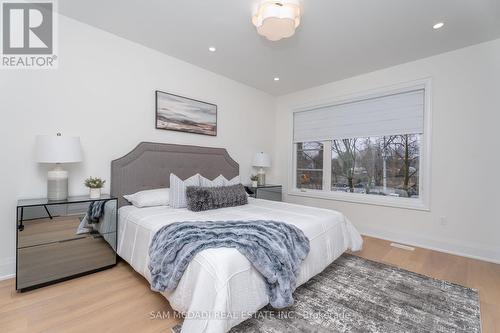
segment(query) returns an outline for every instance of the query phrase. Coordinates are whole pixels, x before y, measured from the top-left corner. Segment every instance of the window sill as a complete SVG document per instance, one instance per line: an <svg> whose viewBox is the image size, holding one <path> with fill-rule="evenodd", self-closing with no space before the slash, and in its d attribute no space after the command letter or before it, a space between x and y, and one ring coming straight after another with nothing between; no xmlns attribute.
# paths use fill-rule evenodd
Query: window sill
<svg viewBox="0 0 500 333"><path fill-rule="evenodd" d="M399 198L394 197L370 195L355 193L332 192L317 190L301 190L296 189L288 191L288 195L322 199L347 202L391 207L423 211L430 211L429 206L424 203L421 199Z"/></svg>

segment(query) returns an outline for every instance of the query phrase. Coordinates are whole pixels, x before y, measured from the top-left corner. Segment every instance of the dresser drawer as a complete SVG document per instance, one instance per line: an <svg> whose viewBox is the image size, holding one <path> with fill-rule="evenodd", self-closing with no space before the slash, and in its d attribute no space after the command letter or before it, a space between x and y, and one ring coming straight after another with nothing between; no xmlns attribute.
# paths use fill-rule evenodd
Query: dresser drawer
<svg viewBox="0 0 500 333"><path fill-rule="evenodd" d="M43 218L28 220L24 221L24 229L18 233L18 248L22 248L35 246L69 240L78 238L82 238L76 232L80 223L81 218L83 218L83 214L79 216L71 216L55 217L51 220L47 218Z"/></svg>
<svg viewBox="0 0 500 333"><path fill-rule="evenodd" d="M257 195L255 196L259 199L262 199L276 201L282 201L282 187L272 187L268 188L259 188L257 191Z"/></svg>
<svg viewBox="0 0 500 333"><path fill-rule="evenodd" d="M90 271L95 270L116 264L116 255L113 249L108 242L114 243L116 239L116 233L110 233L103 236L98 234L94 235L85 234L78 238L40 245L18 248L17 273L17 289L21 289L38 285Z"/></svg>

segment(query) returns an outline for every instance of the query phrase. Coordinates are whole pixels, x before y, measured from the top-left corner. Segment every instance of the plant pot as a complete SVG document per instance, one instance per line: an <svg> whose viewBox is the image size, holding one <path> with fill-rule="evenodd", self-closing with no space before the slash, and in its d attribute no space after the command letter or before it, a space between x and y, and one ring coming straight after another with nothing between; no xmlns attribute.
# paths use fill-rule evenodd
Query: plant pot
<svg viewBox="0 0 500 333"><path fill-rule="evenodd" d="M251 184L252 187L255 188L258 186L258 181L252 181Z"/></svg>
<svg viewBox="0 0 500 333"><path fill-rule="evenodd" d="M90 188L90 193L89 195L90 199L99 199L101 196L101 188Z"/></svg>

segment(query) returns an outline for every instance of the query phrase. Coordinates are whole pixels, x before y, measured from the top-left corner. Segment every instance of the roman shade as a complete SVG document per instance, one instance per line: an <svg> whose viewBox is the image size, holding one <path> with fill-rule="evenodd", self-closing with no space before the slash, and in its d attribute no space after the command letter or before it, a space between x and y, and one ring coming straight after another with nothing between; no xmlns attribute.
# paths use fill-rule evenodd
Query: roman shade
<svg viewBox="0 0 500 333"><path fill-rule="evenodd" d="M322 141L336 139L405 134L418 134L423 133L424 123L424 89L410 91L351 102L327 106L294 113L294 142Z"/></svg>

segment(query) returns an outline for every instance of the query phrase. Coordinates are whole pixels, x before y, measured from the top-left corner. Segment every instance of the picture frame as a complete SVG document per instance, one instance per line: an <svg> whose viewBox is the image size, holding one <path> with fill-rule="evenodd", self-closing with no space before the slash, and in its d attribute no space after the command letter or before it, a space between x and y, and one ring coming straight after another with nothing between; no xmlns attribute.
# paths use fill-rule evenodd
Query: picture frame
<svg viewBox="0 0 500 333"><path fill-rule="evenodd" d="M217 105L210 103L157 90L156 89L155 94L156 101L155 106L155 125L156 129L168 130L212 136L217 136Z"/></svg>

